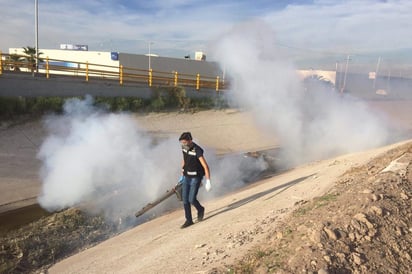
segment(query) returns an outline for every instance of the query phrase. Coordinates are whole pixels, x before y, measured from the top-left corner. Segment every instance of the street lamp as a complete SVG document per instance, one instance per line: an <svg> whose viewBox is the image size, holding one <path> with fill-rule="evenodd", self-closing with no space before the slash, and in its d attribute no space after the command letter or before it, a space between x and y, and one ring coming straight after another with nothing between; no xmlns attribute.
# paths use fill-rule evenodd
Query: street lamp
<svg viewBox="0 0 412 274"><path fill-rule="evenodd" d="M380 64L381 60L381 56L379 56L375 72L375 76L373 82L373 86L374 90L376 86L376 81L378 74Z"/></svg>
<svg viewBox="0 0 412 274"><path fill-rule="evenodd" d="M38 60L39 54L38 37L38 0L35 0L35 48L36 54L35 52L36 57L35 61L36 73L38 72Z"/></svg>

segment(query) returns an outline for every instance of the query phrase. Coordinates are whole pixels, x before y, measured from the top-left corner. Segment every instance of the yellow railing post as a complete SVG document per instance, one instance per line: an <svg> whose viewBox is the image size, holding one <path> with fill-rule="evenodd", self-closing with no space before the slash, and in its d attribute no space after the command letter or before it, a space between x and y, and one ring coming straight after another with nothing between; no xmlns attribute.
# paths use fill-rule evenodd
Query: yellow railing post
<svg viewBox="0 0 412 274"><path fill-rule="evenodd" d="M178 73L179 72L175 71L174 78L174 87L177 87L178 83Z"/></svg>
<svg viewBox="0 0 412 274"><path fill-rule="evenodd" d="M152 69L149 69L149 87L153 86L152 85Z"/></svg>
<svg viewBox="0 0 412 274"><path fill-rule="evenodd" d="M197 74L196 77L196 90L199 90L200 88L200 74Z"/></svg>
<svg viewBox="0 0 412 274"><path fill-rule="evenodd" d="M50 76L49 75L49 58L47 55L46 60L46 77L48 80Z"/></svg>
<svg viewBox="0 0 412 274"><path fill-rule="evenodd" d="M220 91L219 90L219 76L217 76L216 79L216 92Z"/></svg>
<svg viewBox="0 0 412 274"><path fill-rule="evenodd" d="M89 78L89 64L87 60L86 62L86 82L88 82Z"/></svg>
<svg viewBox="0 0 412 274"><path fill-rule="evenodd" d="M119 77L120 85L123 85L123 65L120 65L119 70Z"/></svg>
<svg viewBox="0 0 412 274"><path fill-rule="evenodd" d="M3 69L2 55L2 51L0 51L0 75L2 75Z"/></svg>

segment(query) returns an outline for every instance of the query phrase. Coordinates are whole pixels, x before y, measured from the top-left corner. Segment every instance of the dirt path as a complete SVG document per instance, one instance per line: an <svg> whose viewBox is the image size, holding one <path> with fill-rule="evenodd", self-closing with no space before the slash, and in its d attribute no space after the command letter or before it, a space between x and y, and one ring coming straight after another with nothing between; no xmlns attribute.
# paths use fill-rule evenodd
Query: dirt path
<svg viewBox="0 0 412 274"><path fill-rule="evenodd" d="M178 227L183 221L183 211L179 210L139 226L90 249L86 250L55 265L49 269L49 273L206 273L212 269L233 263L256 244L264 240L266 233L274 228L286 213L290 212L297 203L323 194L332 187L339 175L352 168L362 165L384 152L396 146L391 146L317 162L302 166L263 181L258 184L221 198L205 203L206 212L204 221L188 228L183 230Z"/></svg>

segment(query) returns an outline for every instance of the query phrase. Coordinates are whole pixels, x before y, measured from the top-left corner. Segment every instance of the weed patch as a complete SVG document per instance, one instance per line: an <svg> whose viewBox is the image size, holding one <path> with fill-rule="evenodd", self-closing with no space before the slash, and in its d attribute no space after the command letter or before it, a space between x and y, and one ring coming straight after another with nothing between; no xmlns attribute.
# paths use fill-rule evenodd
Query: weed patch
<svg viewBox="0 0 412 274"><path fill-rule="evenodd" d="M111 112L121 112L125 111L134 112L159 112L176 110L181 111L195 112L201 110L216 108L220 109L227 107L227 103L222 98L218 97L188 98L184 87L168 87L164 88L153 89L153 93L151 99L146 99L135 97L103 97L99 96L94 98L94 104L102 107ZM0 97L0 120L12 119L24 115L29 115L34 117L49 113L62 113L64 102L72 97Z"/></svg>

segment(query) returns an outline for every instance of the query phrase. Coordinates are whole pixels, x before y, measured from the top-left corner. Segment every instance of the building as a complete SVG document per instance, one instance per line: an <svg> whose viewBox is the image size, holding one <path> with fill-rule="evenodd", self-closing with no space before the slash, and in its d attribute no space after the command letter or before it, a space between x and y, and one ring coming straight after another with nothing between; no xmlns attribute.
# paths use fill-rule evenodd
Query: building
<svg viewBox="0 0 412 274"><path fill-rule="evenodd" d="M40 57L43 61L39 67L40 71L44 70L46 60L48 60L50 66L58 66L70 68L85 69L87 62L89 70L100 70L118 72L121 65L126 70L136 70L149 71L150 68L154 73L173 73L177 72L180 75L199 75L204 78L216 78L218 75L222 80L223 74L217 63L205 61L206 55L202 52L199 60L194 60L186 58L179 58L163 57L152 54L148 55L123 53L119 52L95 51L89 51L87 45L72 45L62 44L60 49L39 49ZM23 48L9 48L9 54L24 55ZM76 70L67 70L66 72L61 71L60 74L73 74Z"/></svg>

